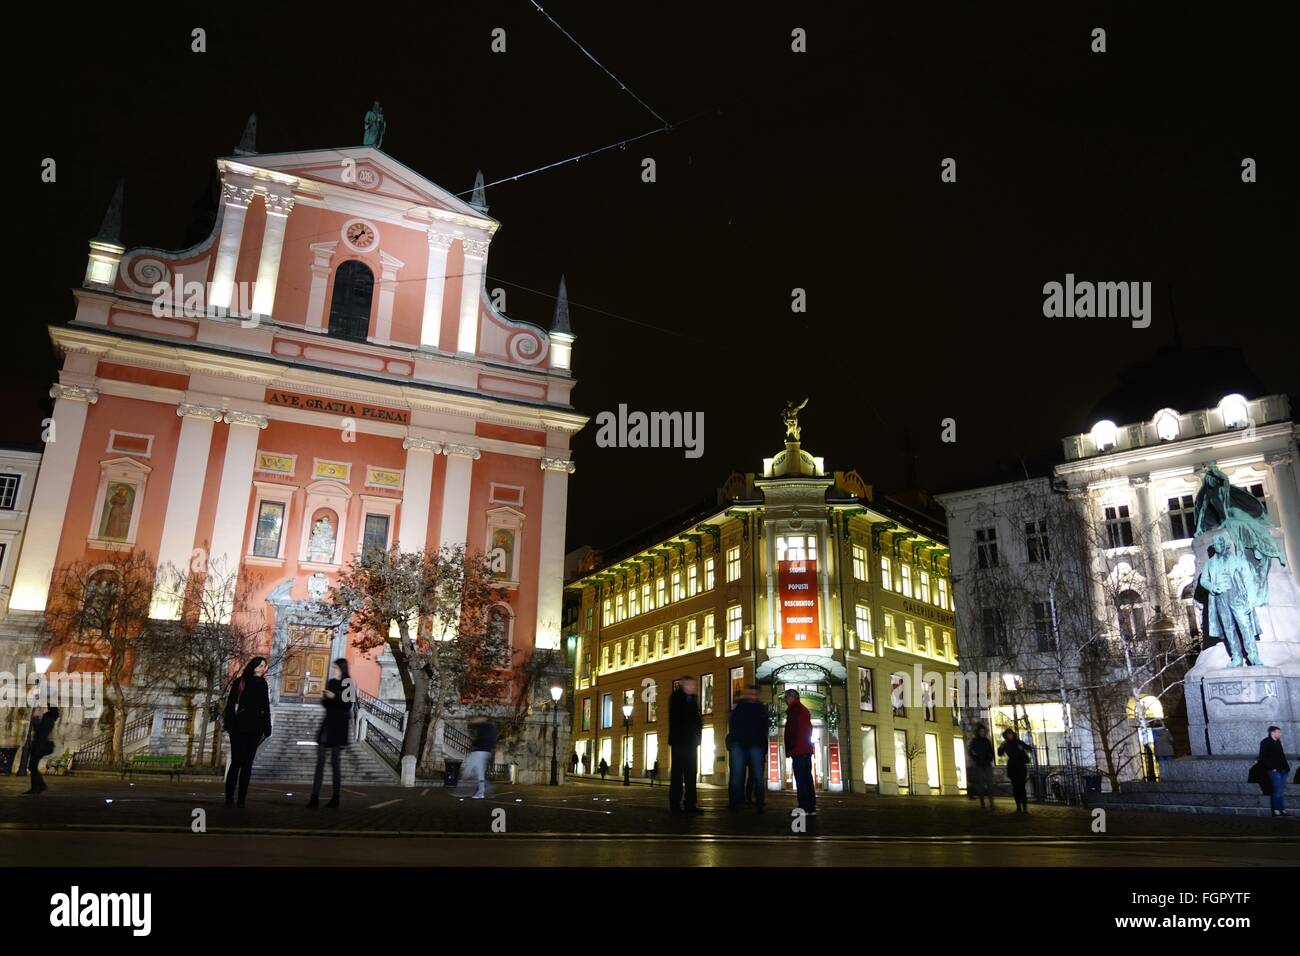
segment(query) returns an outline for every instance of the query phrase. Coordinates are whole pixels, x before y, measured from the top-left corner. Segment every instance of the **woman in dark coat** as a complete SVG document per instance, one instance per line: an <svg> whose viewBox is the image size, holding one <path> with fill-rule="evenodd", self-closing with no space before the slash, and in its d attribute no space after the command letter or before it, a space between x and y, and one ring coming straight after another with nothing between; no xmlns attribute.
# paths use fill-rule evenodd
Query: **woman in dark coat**
<svg viewBox="0 0 1300 956"><path fill-rule="evenodd" d="M269 738L272 732L271 712L268 687L265 678L267 663L263 657L254 657L245 667L240 677L232 683L225 708L224 727L230 736L231 760L226 779L226 806L235 805L235 790L238 783L238 807L244 806L251 776L251 770L257 749L264 738Z"/></svg>
<svg viewBox="0 0 1300 956"><path fill-rule="evenodd" d="M58 720L60 713L58 707L48 707L34 725L32 741L30 746L28 767L32 785L26 794L39 794L49 789L38 769L40 761L51 754L55 747L50 738L55 724Z"/></svg>
<svg viewBox="0 0 1300 956"><path fill-rule="evenodd" d="M325 756L327 748L331 755L333 794L326 807L337 808L339 804L341 770L340 766L341 752L349 743L350 718L354 693L347 660L340 657L333 662L331 676L323 693L321 701L325 713L317 735L317 759L312 792L308 805L309 809L319 807L319 795L323 780Z"/></svg>
<svg viewBox="0 0 1300 956"><path fill-rule="evenodd" d="M988 798L988 809L995 809L993 785L993 765L995 757L993 745L989 739L987 727L981 723L976 729L976 734L969 747L969 752L972 762L970 770L972 793L978 795L981 808L985 808L985 799Z"/></svg>
<svg viewBox="0 0 1300 956"><path fill-rule="evenodd" d="M1026 747L1014 730L1008 728L1003 734L1003 743L999 745L997 753L1007 758L1007 774L1012 784L1017 812L1028 812L1028 803L1026 791L1026 782L1029 762L1030 758Z"/></svg>

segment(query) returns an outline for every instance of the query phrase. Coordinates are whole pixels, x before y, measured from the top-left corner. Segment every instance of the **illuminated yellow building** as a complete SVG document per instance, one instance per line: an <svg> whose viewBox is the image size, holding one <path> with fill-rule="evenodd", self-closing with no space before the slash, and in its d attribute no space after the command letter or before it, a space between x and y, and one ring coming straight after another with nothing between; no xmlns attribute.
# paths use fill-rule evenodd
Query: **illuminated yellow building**
<svg viewBox="0 0 1300 956"><path fill-rule="evenodd" d="M570 651L574 665L573 738L579 772L595 773L602 758L616 777L625 762L639 779L658 763L659 780L668 781L667 705L674 681L689 675L698 681L703 727L699 768L702 782L724 784L727 771L725 741L730 708L744 684L758 683L772 715L767 782L770 790L794 785L783 751L784 690L794 687L813 714L815 748L814 775L819 789L953 794L965 786L964 741L946 691L946 675L957 670L947 543L940 523L891 499L877 499L855 471L826 473L822 460L800 449L797 409L790 408L784 450L764 461L761 474L733 474L715 501L667 520L653 530L602 555L586 552L568 587Z"/></svg>

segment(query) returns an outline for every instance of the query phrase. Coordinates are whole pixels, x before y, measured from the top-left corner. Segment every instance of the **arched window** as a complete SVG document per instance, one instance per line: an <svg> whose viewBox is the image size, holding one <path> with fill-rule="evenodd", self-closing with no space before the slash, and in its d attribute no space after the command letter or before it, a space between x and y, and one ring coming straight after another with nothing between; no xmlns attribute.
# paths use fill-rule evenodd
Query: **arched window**
<svg viewBox="0 0 1300 956"><path fill-rule="evenodd" d="M1128 640L1145 637L1145 615L1141 597L1135 590L1125 590L1118 597L1118 610L1119 624L1122 637Z"/></svg>
<svg viewBox="0 0 1300 956"><path fill-rule="evenodd" d="M1189 635L1195 637L1200 636L1200 621L1194 601L1196 582L1191 582L1186 585L1181 594L1188 626Z"/></svg>
<svg viewBox="0 0 1300 956"><path fill-rule="evenodd" d="M374 284L373 274L367 266L355 259L343 263L337 270L333 289L328 330L330 335L364 342L368 335Z"/></svg>

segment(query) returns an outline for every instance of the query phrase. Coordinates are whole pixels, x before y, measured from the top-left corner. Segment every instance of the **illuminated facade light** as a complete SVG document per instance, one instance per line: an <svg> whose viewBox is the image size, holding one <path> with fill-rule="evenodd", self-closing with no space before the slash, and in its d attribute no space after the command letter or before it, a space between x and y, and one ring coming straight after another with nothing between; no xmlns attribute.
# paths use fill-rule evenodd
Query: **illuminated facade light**
<svg viewBox="0 0 1300 956"><path fill-rule="evenodd" d="M1117 427L1113 421L1107 420L1101 420L1094 425L1090 434L1098 451L1106 450L1115 447L1117 438Z"/></svg>
<svg viewBox="0 0 1300 956"><path fill-rule="evenodd" d="M1246 399L1239 394L1234 393L1224 397L1220 402L1218 408L1222 416L1225 427L1232 428L1238 427L1246 423L1248 419L1248 409Z"/></svg>
<svg viewBox="0 0 1300 956"><path fill-rule="evenodd" d="M1180 433L1180 422L1178 414L1171 409L1166 408L1157 413L1154 419L1154 425L1158 436L1161 441L1171 441L1177 439Z"/></svg>

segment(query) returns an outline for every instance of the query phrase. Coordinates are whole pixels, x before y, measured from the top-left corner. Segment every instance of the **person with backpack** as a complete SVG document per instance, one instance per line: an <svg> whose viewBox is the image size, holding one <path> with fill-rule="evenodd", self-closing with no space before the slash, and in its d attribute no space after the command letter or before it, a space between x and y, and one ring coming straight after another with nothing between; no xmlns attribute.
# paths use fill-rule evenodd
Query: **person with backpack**
<svg viewBox="0 0 1300 956"><path fill-rule="evenodd" d="M251 659L237 679L232 682L224 714L223 727L230 736L231 760L226 777L226 806L244 807L256 751L261 742L272 735L272 725L268 686L265 678L267 663L265 658L258 656ZM234 802L238 787L238 803Z"/></svg>

